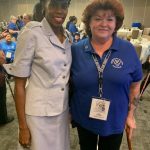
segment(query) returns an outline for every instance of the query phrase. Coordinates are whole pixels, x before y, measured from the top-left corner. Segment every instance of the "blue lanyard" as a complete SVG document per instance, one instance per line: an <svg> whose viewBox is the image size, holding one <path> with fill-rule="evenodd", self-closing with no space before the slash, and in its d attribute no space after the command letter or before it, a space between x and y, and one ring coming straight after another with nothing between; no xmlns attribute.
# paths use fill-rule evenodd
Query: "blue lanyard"
<svg viewBox="0 0 150 150"><path fill-rule="evenodd" d="M96 67L98 71L99 79L99 94L100 98L102 98L103 90L102 92L103 84L103 73L107 63L111 55L111 50L109 50L101 66L100 65L96 56L96 54L92 54L93 59L95 63Z"/></svg>

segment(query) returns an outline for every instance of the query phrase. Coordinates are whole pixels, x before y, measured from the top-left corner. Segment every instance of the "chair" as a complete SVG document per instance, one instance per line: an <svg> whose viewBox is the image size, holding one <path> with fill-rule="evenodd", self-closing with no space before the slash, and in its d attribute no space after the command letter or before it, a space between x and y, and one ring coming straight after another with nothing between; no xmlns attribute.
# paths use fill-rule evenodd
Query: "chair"
<svg viewBox="0 0 150 150"><path fill-rule="evenodd" d="M150 82L150 72L148 72L148 74L146 76L143 80L141 84L140 93L139 98L141 98L146 88Z"/></svg>
<svg viewBox="0 0 150 150"><path fill-rule="evenodd" d="M142 46L138 44L137 44L135 45L134 46L136 51L139 58L140 58L141 53L142 49Z"/></svg>
<svg viewBox="0 0 150 150"><path fill-rule="evenodd" d="M122 39L126 39L127 37L127 33L125 32L117 32L117 37L121 38Z"/></svg>
<svg viewBox="0 0 150 150"><path fill-rule="evenodd" d="M139 34L139 30L134 30L133 28L131 36L132 39L137 39Z"/></svg>
<svg viewBox="0 0 150 150"><path fill-rule="evenodd" d="M149 35L150 33L150 28L144 28L143 35Z"/></svg>
<svg viewBox="0 0 150 150"><path fill-rule="evenodd" d="M150 40L150 36L148 35L142 35L142 38L146 38L149 42Z"/></svg>

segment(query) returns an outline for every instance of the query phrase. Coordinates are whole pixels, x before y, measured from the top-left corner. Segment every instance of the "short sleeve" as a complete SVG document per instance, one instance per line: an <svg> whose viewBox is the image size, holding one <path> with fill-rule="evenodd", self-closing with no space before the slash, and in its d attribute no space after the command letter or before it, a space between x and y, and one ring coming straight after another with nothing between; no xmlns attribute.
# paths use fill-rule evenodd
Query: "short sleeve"
<svg viewBox="0 0 150 150"><path fill-rule="evenodd" d="M137 55L135 54L135 59L133 60L133 63L134 63L134 70L132 74L132 79L133 79L133 82L137 82L139 81L142 80L142 77L143 77L143 72L142 72L142 65ZM136 52L135 52L136 53Z"/></svg>
<svg viewBox="0 0 150 150"><path fill-rule="evenodd" d="M35 44L35 37L31 29L24 29L24 31L22 31L18 38L16 49L14 62L13 63L11 69L12 74L15 76L22 77L26 77L30 76L31 68L33 59L34 59Z"/></svg>
<svg viewBox="0 0 150 150"><path fill-rule="evenodd" d="M15 24L14 26L11 22L8 26L8 29L10 29L14 30Z"/></svg>

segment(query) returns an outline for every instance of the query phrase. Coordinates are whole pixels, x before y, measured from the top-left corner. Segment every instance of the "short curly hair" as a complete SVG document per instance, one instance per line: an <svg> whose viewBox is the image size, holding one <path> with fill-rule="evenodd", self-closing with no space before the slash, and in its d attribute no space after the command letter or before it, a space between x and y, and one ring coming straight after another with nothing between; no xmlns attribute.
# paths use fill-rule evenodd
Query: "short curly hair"
<svg viewBox="0 0 150 150"><path fill-rule="evenodd" d="M117 0L92 0L92 2L88 5L87 6L84 10L82 15L82 20L85 25L85 29L88 36L91 37L92 35L89 24L90 24L91 17L99 10L111 10L114 14L116 18L116 26L114 35L116 33L118 29L122 26L124 18L124 10L122 4Z"/></svg>

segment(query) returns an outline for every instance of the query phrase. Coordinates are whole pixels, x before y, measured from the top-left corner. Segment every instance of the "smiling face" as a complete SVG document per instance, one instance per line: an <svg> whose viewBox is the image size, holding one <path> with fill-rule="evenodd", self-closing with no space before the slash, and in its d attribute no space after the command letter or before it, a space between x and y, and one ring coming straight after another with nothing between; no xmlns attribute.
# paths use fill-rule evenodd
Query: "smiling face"
<svg viewBox="0 0 150 150"><path fill-rule="evenodd" d="M110 10L99 10L91 17L90 24L90 28L92 35L92 39L103 40L107 41L107 39L108 41L114 32L116 27L116 19L112 11Z"/></svg>
<svg viewBox="0 0 150 150"><path fill-rule="evenodd" d="M62 25L64 22L68 12L68 4L64 3L52 3L51 0L47 3L46 11L46 15L45 16L47 20L52 27L53 28L57 28L62 27Z"/></svg>

